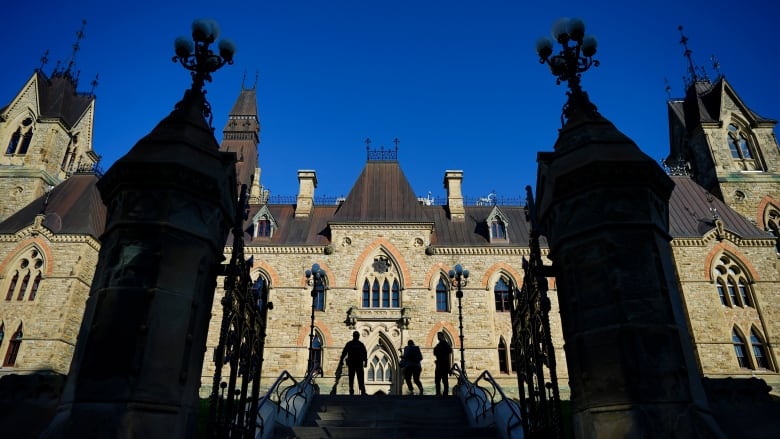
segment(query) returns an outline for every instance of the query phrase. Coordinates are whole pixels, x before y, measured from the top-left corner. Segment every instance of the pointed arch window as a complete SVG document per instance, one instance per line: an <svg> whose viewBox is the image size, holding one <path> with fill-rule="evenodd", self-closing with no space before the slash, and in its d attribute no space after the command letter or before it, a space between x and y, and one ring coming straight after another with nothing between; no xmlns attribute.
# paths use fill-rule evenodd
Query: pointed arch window
<svg viewBox="0 0 780 439"><path fill-rule="evenodd" d="M713 276L721 304L728 307L754 307L754 302L749 280L744 269L730 256L724 254L718 259L713 271Z"/></svg>
<svg viewBox="0 0 780 439"><path fill-rule="evenodd" d="M43 273L45 269L45 264L42 253L35 247L31 247L21 253L21 257L12 265L14 273L10 280L6 291L6 295L5 299L10 302L16 294L16 299L20 301L27 297L29 301L35 300L39 291L39 288L43 279Z"/></svg>
<svg viewBox="0 0 780 439"><path fill-rule="evenodd" d="M17 128L17 129L12 135L9 141L6 151L6 155L12 155L16 153L16 150L22 135L21 132L21 128Z"/></svg>
<svg viewBox="0 0 780 439"><path fill-rule="evenodd" d="M377 383L388 383L392 381L393 368L391 359L384 349L378 349L372 352L368 360L368 366L366 371L367 375L366 382ZM361 373L359 369L358 373Z"/></svg>
<svg viewBox="0 0 780 439"><path fill-rule="evenodd" d="M2 343L5 335L4 328L4 322L2 321L0 321L0 346L2 346Z"/></svg>
<svg viewBox="0 0 780 439"><path fill-rule="evenodd" d="M504 277L502 276L496 283L494 287L495 306L497 311L502 312L509 312L511 307L510 299L511 301L512 282Z"/></svg>
<svg viewBox="0 0 780 439"><path fill-rule="evenodd" d="M780 211L776 208L771 205L765 210L765 219L766 229L775 237L776 241L776 251L780 254Z"/></svg>
<svg viewBox="0 0 780 439"><path fill-rule="evenodd" d="M768 351L762 337L760 337L755 328L752 328L750 336L751 344L753 355L755 359L756 366L761 369L769 370L773 370L771 366L768 354Z"/></svg>
<svg viewBox="0 0 780 439"><path fill-rule="evenodd" d="M752 159L753 155L749 147L747 139L743 132L733 123L728 125L728 141L732 157L736 159Z"/></svg>
<svg viewBox="0 0 780 439"><path fill-rule="evenodd" d="M362 307L367 308L400 308L401 304L401 299L400 295L401 287L397 271L393 263L386 256L379 256L374 259L374 263L371 265L372 271L368 272L363 284Z"/></svg>
<svg viewBox="0 0 780 439"><path fill-rule="evenodd" d="M21 322L17 330L10 339L8 349L7 349L3 364L3 367L14 367L15 365L18 354L21 344L23 336L22 327Z"/></svg>
<svg viewBox="0 0 780 439"><path fill-rule="evenodd" d="M740 368L752 369L748 355L745 341L737 330L736 328L732 330L732 339L738 364L739 364Z"/></svg>
<svg viewBox="0 0 780 439"><path fill-rule="evenodd" d="M29 148L33 136L32 125L33 119L30 117L26 117L22 122L15 132L12 134L6 149L6 155L25 155Z"/></svg>
<svg viewBox="0 0 780 439"><path fill-rule="evenodd" d="M5 300L8 301L12 300L14 292L16 288L19 278L19 274L20 273L16 272L11 279L10 283L9 284Z"/></svg>
<svg viewBox="0 0 780 439"><path fill-rule="evenodd" d="M499 371L502 373L509 373L508 359L507 356L508 352L507 351L507 347L504 338L500 336L498 348Z"/></svg>
<svg viewBox="0 0 780 439"><path fill-rule="evenodd" d="M446 312L450 311L449 291L450 289L444 277L440 277L440 278L436 288L436 312Z"/></svg>

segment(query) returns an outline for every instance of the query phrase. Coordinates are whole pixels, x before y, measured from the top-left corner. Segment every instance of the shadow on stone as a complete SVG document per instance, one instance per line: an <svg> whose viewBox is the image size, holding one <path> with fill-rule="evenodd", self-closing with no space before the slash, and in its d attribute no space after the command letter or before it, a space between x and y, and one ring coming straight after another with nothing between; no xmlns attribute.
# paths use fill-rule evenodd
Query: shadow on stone
<svg viewBox="0 0 780 439"><path fill-rule="evenodd" d="M703 384L715 419L724 432L729 437L736 437L748 439L753 438L757 439L770 437L780 431L780 401L769 393L771 389L763 379L755 378L742 379L732 378L703 378Z"/></svg>

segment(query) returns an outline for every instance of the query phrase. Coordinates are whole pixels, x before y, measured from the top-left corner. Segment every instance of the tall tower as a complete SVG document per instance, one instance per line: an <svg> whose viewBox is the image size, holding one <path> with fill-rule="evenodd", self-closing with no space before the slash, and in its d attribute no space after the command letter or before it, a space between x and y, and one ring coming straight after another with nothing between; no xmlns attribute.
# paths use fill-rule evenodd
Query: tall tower
<svg viewBox="0 0 780 439"><path fill-rule="evenodd" d="M752 111L741 99L727 80L719 73L714 81L694 65L687 44L687 38L683 34L681 42L686 48L685 53L689 66L685 98L668 100L668 109L670 132L670 148L669 163L686 161L694 180L738 212L761 227L774 232L778 237L778 222L780 218L780 152L774 130L777 121L766 118Z"/></svg>
<svg viewBox="0 0 780 439"><path fill-rule="evenodd" d="M42 67L36 70L9 104L0 110L0 196L3 200L0 210L0 221L6 218L42 195L80 168L92 168L101 158L92 150L95 97L92 92L77 92L78 75L75 71L75 56L84 33L82 28L79 32L70 61L64 66L59 63L49 77L42 70L47 59L45 55L42 59Z"/></svg>
<svg viewBox="0 0 780 439"><path fill-rule="evenodd" d="M250 192L249 204L264 204L267 200L268 194L262 187L260 183L261 170L258 163L258 152L260 125L257 109L256 94L256 84L251 88L245 88L242 83L242 89L229 115L228 120L223 130L223 138L220 149L225 152L233 152L237 155L236 172L238 185L247 184Z"/></svg>

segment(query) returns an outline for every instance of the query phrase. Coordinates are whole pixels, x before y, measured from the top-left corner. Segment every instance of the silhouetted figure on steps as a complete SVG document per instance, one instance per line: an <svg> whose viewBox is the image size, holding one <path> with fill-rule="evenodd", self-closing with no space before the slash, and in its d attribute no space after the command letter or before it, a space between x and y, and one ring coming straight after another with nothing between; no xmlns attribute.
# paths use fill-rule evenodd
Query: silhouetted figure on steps
<svg viewBox="0 0 780 439"><path fill-rule="evenodd" d="M346 344L341 355L340 362L342 362L346 359L346 364L348 369L349 379L349 391L350 395L354 395L354 381L356 374L358 379L358 384L361 395L366 395L366 391L364 381L364 373L363 368L367 366L367 351L365 345L359 341L360 335L358 331L353 331L353 339Z"/></svg>
<svg viewBox="0 0 780 439"><path fill-rule="evenodd" d="M419 394L423 395L423 388L420 380L422 355L419 347L414 344L413 340L409 340L401 358L406 361L406 366L404 369L404 378L410 394L413 394L412 379L419 390Z"/></svg>
<svg viewBox="0 0 780 439"><path fill-rule="evenodd" d="M434 348L433 352L436 359L435 374L435 387L436 395L441 395L441 388L443 383L443 395L448 395L449 389L448 377L451 365L451 359L452 349L447 341L443 332L438 332L437 336L439 341L437 345Z"/></svg>

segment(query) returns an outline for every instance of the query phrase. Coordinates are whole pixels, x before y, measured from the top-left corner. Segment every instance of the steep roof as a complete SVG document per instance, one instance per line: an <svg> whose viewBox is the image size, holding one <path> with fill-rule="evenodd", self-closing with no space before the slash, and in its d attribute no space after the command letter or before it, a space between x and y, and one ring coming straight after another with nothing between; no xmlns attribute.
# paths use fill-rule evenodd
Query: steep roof
<svg viewBox="0 0 780 439"><path fill-rule="evenodd" d="M46 215L43 225L56 234L86 234L98 239L104 231L106 216L106 210L96 186L99 177L92 173L77 173L52 189L49 194L40 197L12 215L0 224L0 233L14 233L32 224L36 216L42 213Z"/></svg>
<svg viewBox="0 0 780 439"><path fill-rule="evenodd" d="M36 72L39 91L40 107L40 116L44 118L61 119L67 128L71 128L76 124L95 98L94 94L88 93L79 93L76 89L76 82L69 74L59 75L53 75L49 80L42 72Z"/></svg>
<svg viewBox="0 0 780 439"><path fill-rule="evenodd" d="M422 206L396 160L368 160L363 170L357 179L345 200L336 211L333 220L337 222L429 222L423 212Z"/></svg>
<svg viewBox="0 0 780 439"><path fill-rule="evenodd" d="M220 149L226 152L236 152L237 158L236 169L238 184L252 185L252 178L258 166L258 149L260 126L257 109L256 96L256 89L242 89L230 113L223 131L223 140Z"/></svg>
<svg viewBox="0 0 780 439"><path fill-rule="evenodd" d="M751 238L766 239L770 237L768 233L760 229L747 219L733 210L720 200L709 193L688 176L673 176L672 179L675 184L669 203L669 229L671 235L676 238L695 237L701 237L715 227L713 217L715 213L723 221L725 229L730 231L743 238Z"/></svg>
<svg viewBox="0 0 780 439"><path fill-rule="evenodd" d="M732 96L744 111L748 117L757 122L764 122L775 123L773 119L766 118L749 109L739 98L731 85L726 81L725 77L721 77L714 84L707 80L696 81L688 88L685 99L669 101L669 105L672 111L684 124L689 131L703 123L718 122L724 101L724 97L727 93Z"/></svg>

